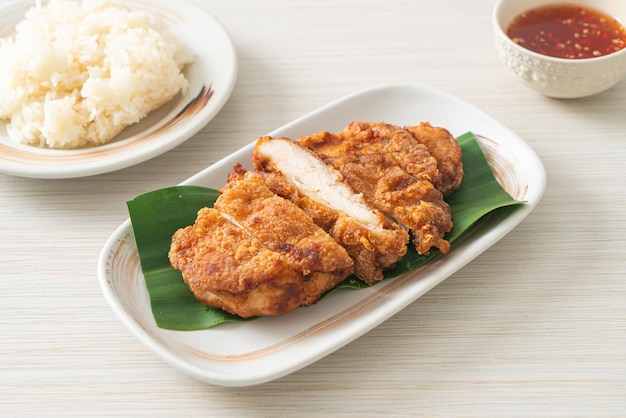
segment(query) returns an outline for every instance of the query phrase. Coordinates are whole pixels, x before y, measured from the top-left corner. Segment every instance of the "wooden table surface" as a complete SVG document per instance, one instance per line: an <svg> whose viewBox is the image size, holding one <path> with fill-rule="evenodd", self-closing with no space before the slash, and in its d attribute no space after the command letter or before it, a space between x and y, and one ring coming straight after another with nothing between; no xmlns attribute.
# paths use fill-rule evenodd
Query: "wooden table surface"
<svg viewBox="0 0 626 418"><path fill-rule="evenodd" d="M493 0L399 0L375 1L197 0L227 28L238 50L239 76L232 96L218 116L190 140L160 157L117 172L85 178L62 180L39 180L0 174L0 416L217 416L222 417L291 416L626 416L626 81L601 95L568 101L544 98L520 85L500 65L493 43L491 24ZM203 383L178 371L151 352L119 322L101 293L96 270L98 256L109 235L128 217L125 202L136 195L182 181L263 134L340 97L371 86L398 82L421 83L444 91L476 105L518 134L538 153L546 168L548 184L542 201L518 227L485 253L379 327L312 365L273 382L244 388L223 388Z"/></svg>

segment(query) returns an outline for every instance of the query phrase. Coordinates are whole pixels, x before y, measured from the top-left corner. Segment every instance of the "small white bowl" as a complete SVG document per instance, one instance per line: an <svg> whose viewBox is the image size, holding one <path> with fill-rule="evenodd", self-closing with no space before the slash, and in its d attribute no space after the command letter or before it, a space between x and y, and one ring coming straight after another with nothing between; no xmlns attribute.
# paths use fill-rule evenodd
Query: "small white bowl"
<svg viewBox="0 0 626 418"><path fill-rule="evenodd" d="M622 22L626 22L626 2L610 0L574 0L570 3L559 0L498 0L493 13L493 25L496 47L505 68L530 88L548 97L568 99L589 96L607 90L619 82L626 74L626 48L608 55L584 59L570 59L550 57L529 50L512 41L506 34L506 29L514 18L527 10L538 7L561 3L574 4L598 10L616 18Z"/></svg>

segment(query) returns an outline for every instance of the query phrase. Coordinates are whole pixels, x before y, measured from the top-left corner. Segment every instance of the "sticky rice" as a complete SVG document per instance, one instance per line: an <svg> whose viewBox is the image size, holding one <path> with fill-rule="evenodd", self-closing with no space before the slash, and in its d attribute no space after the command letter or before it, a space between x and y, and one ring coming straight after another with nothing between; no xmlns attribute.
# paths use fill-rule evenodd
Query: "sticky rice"
<svg viewBox="0 0 626 418"><path fill-rule="evenodd" d="M20 143L49 148L70 149L100 145L108 142L128 126L135 123L170 100L180 91L186 92L188 82L181 70L194 59L191 52L171 36L158 28L153 18L146 13L130 9L111 0L86 0L81 3L67 0L51 0L45 7L39 3L28 11L23 21L18 24L14 35L0 40L0 119L7 123L7 134Z"/></svg>

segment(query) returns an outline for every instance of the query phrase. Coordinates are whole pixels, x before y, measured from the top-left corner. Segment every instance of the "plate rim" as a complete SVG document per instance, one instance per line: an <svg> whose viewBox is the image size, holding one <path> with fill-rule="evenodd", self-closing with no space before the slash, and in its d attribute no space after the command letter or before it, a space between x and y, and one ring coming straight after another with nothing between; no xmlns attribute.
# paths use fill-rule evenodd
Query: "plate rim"
<svg viewBox="0 0 626 418"><path fill-rule="evenodd" d="M0 173L19 177L43 179L64 179L94 176L124 169L147 161L165 153L184 143L211 122L219 113L232 95L237 81L239 70L239 59L233 39L223 24L206 8L189 0L179 0L174 7L166 0L154 0L150 3L166 5L183 10L184 14L204 21L211 31L219 34L219 44L214 47L222 53L218 59L206 54L206 58L220 63L215 66L222 68L221 72L224 82L218 86L214 86L213 80L206 80L202 89L212 90L206 106L185 121L184 129L178 133L174 131L167 131L163 136L144 144L145 148L134 148L133 144L146 139L141 136L123 141L123 146L113 147L111 142L98 146L72 150L59 150L33 147L15 142L4 134L2 146L37 158L37 155L54 160L55 153L67 160L62 164L54 163L50 164L10 158L0 154ZM34 0L14 0L0 6L0 14L4 11L27 10L35 4ZM135 10L143 10L145 0L129 0L128 5ZM185 100L195 98L204 92L189 91L185 96ZM89 159L82 160L81 155L100 151L104 152ZM205 56L197 48L192 51L198 56ZM159 121L159 126L169 122ZM177 107L189 104L181 102ZM184 39L180 39L182 43L188 46Z"/></svg>
<svg viewBox="0 0 626 418"><path fill-rule="evenodd" d="M261 366L272 358L263 358L251 360L256 366L243 373L239 371L220 372L214 368L200 366L184 359L179 355L172 353L124 312L109 285L106 273L106 257L122 234L132 234L132 227L128 219L118 227L105 244L98 265L98 276L105 298L117 316L131 332L145 345L168 363L187 374L207 383L230 387L248 386L264 383L287 375L315 362L363 335L391 317L470 262L505 236L521 222L534 208L539 202L545 190L547 180L544 165L532 148L518 136L487 114L467 102L436 89L416 83L386 84L358 91L333 101L274 130L269 135L279 133L326 112L337 106L373 93L413 90L421 94L433 94L448 100L452 100L481 113L482 116L496 124L515 140L516 144L524 149L533 159L531 166L536 169L529 200L512 211L497 225L505 227L491 230L479 237L480 242L474 242L455 250L462 263L445 263L446 258L442 257L425 266L426 271L436 270L432 280L426 280L420 294L416 296L412 292L386 305L387 312L369 321L364 320L350 332L345 333L338 341L331 341L321 349L297 359L284 357L281 367L268 369ZM232 159L250 152L256 140L189 178L180 184L199 184L205 175L219 170L221 166L231 165ZM396 281L405 276L407 281L411 279L411 272L383 284L380 289L385 289Z"/></svg>

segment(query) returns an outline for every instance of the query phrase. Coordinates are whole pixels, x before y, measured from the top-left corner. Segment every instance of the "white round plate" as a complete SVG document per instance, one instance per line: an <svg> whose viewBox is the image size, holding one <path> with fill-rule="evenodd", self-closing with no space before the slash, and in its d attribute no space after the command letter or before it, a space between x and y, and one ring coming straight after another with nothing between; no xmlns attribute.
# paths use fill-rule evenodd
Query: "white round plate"
<svg viewBox="0 0 626 418"><path fill-rule="evenodd" d="M144 10L159 18L159 24L191 49L195 55L195 61L185 68L184 72L189 82L189 88L185 95L179 94L169 102L134 125L128 127L109 143L101 146L75 150L61 150L47 149L24 145L8 137L6 130L6 121L0 122L0 172L24 177L43 178L71 178L95 175L122 169L148 160L164 153L181 144L200 130L216 116L228 99L235 85L238 69L237 55L230 36L219 22L204 9L187 1L155 0L128 0L124 3L136 10ZM0 38L8 37L14 33L16 24L23 19L27 10L34 5L35 0L17 0L0 5Z"/></svg>

